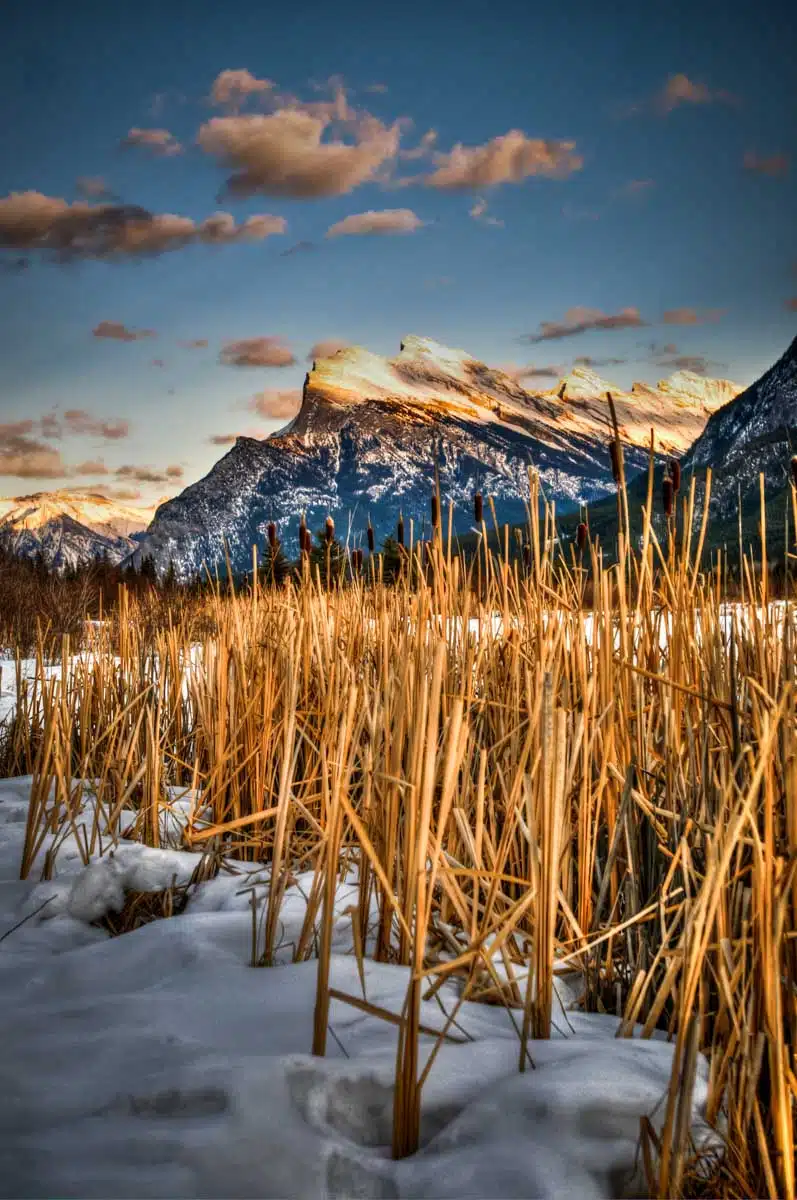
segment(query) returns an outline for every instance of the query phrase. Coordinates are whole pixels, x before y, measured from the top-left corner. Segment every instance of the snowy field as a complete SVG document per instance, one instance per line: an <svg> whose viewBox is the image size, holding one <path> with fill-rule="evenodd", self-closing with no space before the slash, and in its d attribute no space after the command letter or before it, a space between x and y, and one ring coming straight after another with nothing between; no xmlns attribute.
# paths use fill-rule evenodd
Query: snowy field
<svg viewBox="0 0 797 1200"><path fill-rule="evenodd" d="M73 834L59 847L52 881L40 881L42 855L25 883L18 880L31 780L0 781L0 1013L4 1045L0 1063L0 1197L603 1197L641 1193L637 1149L640 1116L647 1115L660 1128L673 1050L664 1040L615 1040L617 1018L578 1012L578 981L559 983L553 1040L529 1044L534 1067L518 1074L519 1039L504 1008L466 1003L435 1062L423 1092L422 1150L400 1163L390 1159L396 1028L341 1001L331 1002L327 1059L310 1056L317 966L290 961L305 914L310 876L300 876L288 889L281 915L280 966L251 968L252 890L261 915L269 881L262 869L236 864L194 889L184 913L114 938L90 922L122 904L125 888L156 889L189 881L200 855L121 842L115 854L82 866ZM340 885L330 985L354 997L362 995L346 909L357 893L349 881ZM368 1001L398 1015L404 1002L408 970L365 960L365 994ZM702 1060L695 1092L694 1133L700 1139L707 1082ZM424 1002L422 1022L440 1030L445 1016L438 1003ZM190 801L175 804L172 833L178 835ZM453 982L439 993L445 1009L457 997ZM421 1069L434 1040L425 1035L421 1048Z"/></svg>

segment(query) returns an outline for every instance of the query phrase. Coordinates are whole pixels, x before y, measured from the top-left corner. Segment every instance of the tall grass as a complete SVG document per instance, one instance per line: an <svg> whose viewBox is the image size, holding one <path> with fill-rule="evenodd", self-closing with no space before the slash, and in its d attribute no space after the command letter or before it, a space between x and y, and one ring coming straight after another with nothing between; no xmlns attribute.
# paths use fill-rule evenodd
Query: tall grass
<svg viewBox="0 0 797 1200"><path fill-rule="evenodd" d="M437 1045L454 1033L458 1006L467 999L505 1005L518 1031L520 1069L529 1065L532 1038L548 1037L557 1016L553 979L560 969L582 972L586 1007L621 1015L620 1036L665 1029L676 1045L663 1131L642 1122L642 1154L651 1195L794 1196L795 1045L797 1041L797 664L793 607L767 608L764 581L747 561L743 601L725 604L723 565L700 571L708 505L694 531L694 489L681 497L681 535L661 544L652 525L652 472L641 545L631 546L626 497L620 501L619 559L610 567L584 530L572 548L558 544L553 510L540 511L533 478L524 556L512 556L508 530L499 531L500 553L490 552L482 508L479 555L465 564L437 514L432 543L409 543L397 583L383 585L377 560L327 588L308 562L300 580L237 595L221 587L154 627L126 593L77 659L64 638L60 679L44 670L51 648L39 643L35 677L21 689L9 752L16 768L34 775L23 878L46 831L74 829L89 780L99 816L82 841L87 860L105 829L157 845L171 784L192 788L197 805L185 834L185 845L272 864L269 902L253 961L274 962L281 900L292 871L314 869L307 923L294 954L319 959L314 1053L325 1053L330 985L334 891L341 863L357 862L359 897L352 914L357 952L411 968L395 1063L394 1154L407 1155L418 1147L422 1089L436 1052L420 1071L421 1002L455 976L463 986ZM709 1117L726 1142L725 1154L703 1159L689 1142L690 1101L699 1051L710 1060ZM134 808L134 827L122 829L122 813Z"/></svg>

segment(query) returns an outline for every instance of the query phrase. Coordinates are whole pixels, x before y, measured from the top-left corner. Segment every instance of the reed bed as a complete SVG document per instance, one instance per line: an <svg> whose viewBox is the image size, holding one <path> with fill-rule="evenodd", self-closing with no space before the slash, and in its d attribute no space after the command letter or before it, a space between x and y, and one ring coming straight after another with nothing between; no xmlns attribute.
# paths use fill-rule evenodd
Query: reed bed
<svg viewBox="0 0 797 1200"><path fill-rule="evenodd" d="M555 512L540 508L533 478L524 555L511 555L508 529L491 553L481 504L482 542L475 560L459 558L438 506L431 542L403 547L404 569L391 587L381 581L378 554L327 586L306 560L301 579L236 594L220 587L153 631L123 588L111 620L97 627L77 658L63 638L60 674L44 668L54 649L40 642L33 679L22 681L7 750L17 770L34 776L22 877L27 876L46 832L74 830L89 793L97 819L81 836L86 862L110 831L157 846L175 786L194 797L183 844L212 854L269 864L271 882L263 926L253 930L253 963L274 962L282 896L298 869L316 872L296 959L319 958L314 1053L325 1053L330 998L329 967L335 888L341 871L357 870L358 901L351 911L355 952L410 967L396 1061L393 1154L408 1155L418 1148L422 1089L435 1055L419 1069L420 1003L457 978L461 998L506 1006L517 1028L519 1070L533 1066L533 1038L547 1038L557 1017L553 979L558 970L582 973L585 1007L621 1016L620 1036L665 1030L675 1043L675 1063L662 1131L643 1120L639 1146L650 1195L794 1196L795 1048L797 1041L797 657L792 604L770 607L762 575L746 562L743 600L726 605L723 564L701 568L706 516L697 527L694 492L668 495L667 507L682 506L679 537L654 532L652 474L642 544L631 548L621 502L618 560L608 567L585 527L565 553L555 537ZM690 1100L699 1052L710 1062L710 1116L725 1152L700 1153L689 1141ZM456 1006L437 1044L456 1034Z"/></svg>

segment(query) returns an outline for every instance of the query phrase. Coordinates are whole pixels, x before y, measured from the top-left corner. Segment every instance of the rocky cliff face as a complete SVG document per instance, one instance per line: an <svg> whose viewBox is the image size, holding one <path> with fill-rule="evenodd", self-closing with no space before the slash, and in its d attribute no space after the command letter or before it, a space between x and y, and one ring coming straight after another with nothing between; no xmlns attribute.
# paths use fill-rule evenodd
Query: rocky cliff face
<svg viewBox="0 0 797 1200"><path fill-rule="evenodd" d="M469 355L423 338L407 337L398 356L389 360L352 346L316 363L306 378L301 409L290 425L263 441L241 438L208 475L160 508L134 561L151 554L161 570L172 560L183 577L222 560L226 544L235 570L249 567L253 543L263 546L266 523L276 520L287 553L295 554L298 519L303 511L312 530L320 527L330 512L335 518L339 536L361 543L369 516L380 540L394 528L399 511L415 522L416 536L428 531L429 501L437 459L444 507L453 502L457 531L470 527L472 495L478 489L494 498L501 522L523 520L529 467L537 469L545 495L565 507L602 496L613 489L607 446L611 432L605 392L612 386L588 371L578 370L547 392L529 392L503 371L493 370ZM629 394L613 387L629 473L646 465L651 426L656 428L660 450L682 453L735 386L683 375L656 389L638 386Z"/></svg>
<svg viewBox="0 0 797 1200"><path fill-rule="evenodd" d="M138 543L135 536L143 533L152 515L151 510L137 509L89 492L65 490L0 500L0 545L16 555L33 559L41 555L48 566L56 570L62 570L106 556L111 563L118 563L134 551Z"/></svg>
<svg viewBox="0 0 797 1200"><path fill-rule="evenodd" d="M712 507L724 518L735 512L740 491L743 505L758 502L759 474L764 473L766 490L782 489L788 478L790 458L797 450L797 337L782 357L758 380L713 415L691 449L684 465L690 469L712 468Z"/></svg>

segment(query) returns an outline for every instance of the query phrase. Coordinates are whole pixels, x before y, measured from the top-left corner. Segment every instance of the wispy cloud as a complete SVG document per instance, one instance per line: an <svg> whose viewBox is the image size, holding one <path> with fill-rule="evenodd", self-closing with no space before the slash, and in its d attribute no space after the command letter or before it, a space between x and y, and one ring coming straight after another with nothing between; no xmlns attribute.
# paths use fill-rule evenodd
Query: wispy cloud
<svg viewBox="0 0 797 1200"><path fill-rule="evenodd" d="M208 338L195 338L197 339L179 340L177 344L182 348L189 349L196 349L207 348L209 344Z"/></svg>
<svg viewBox="0 0 797 1200"><path fill-rule="evenodd" d="M326 232L326 238L351 235L369 235L402 234L411 233L422 227L425 223L410 209L390 209L378 211L372 210L350 216L332 225Z"/></svg>
<svg viewBox="0 0 797 1200"><path fill-rule="evenodd" d="M286 225L284 218L263 214L251 216L237 226L231 214L219 211L198 224L191 219L170 214L156 215L138 206L109 204L93 205L80 201L70 204L64 200L29 191L0 198L0 249L39 251L59 262L91 258L107 259L152 256L198 243L214 245L261 240L271 235L285 233Z"/></svg>
<svg viewBox="0 0 797 1200"><path fill-rule="evenodd" d="M80 195L86 199L110 198L110 191L104 179L100 177L79 177L76 181L76 189Z"/></svg>
<svg viewBox="0 0 797 1200"><path fill-rule="evenodd" d="M727 310L721 309L709 309L702 311L689 307L683 307L664 311L662 319L664 324L670 325L693 326L718 322Z"/></svg>
<svg viewBox="0 0 797 1200"><path fill-rule="evenodd" d="M646 326L648 322L644 321L636 307L628 307L615 314L606 314L596 309L578 306L568 309L562 321L547 321L541 322L538 333L526 335L519 340L530 343L535 343L564 338L595 330L613 330Z"/></svg>
<svg viewBox="0 0 797 1200"><path fill-rule="evenodd" d="M487 201L483 198L479 197L474 204L469 210L469 216L473 219L495 227L503 227L505 222L488 214L488 206Z"/></svg>
<svg viewBox="0 0 797 1200"><path fill-rule="evenodd" d="M625 364L628 360L624 358L614 357L605 357L579 356L574 359L574 365L583 367L593 370L601 369L606 367Z"/></svg>
<svg viewBox="0 0 797 1200"><path fill-rule="evenodd" d="M169 157L183 153L183 146L168 130L156 128L148 129L132 127L120 143L123 148L141 148L149 151L156 156Z"/></svg>
<svg viewBox="0 0 797 1200"><path fill-rule="evenodd" d="M713 90L704 83L691 80L687 75L680 73L671 76L654 100L654 109L664 116L682 105L702 105L716 103L734 103L735 99L732 94L724 90Z"/></svg>
<svg viewBox="0 0 797 1200"><path fill-rule="evenodd" d="M220 352L219 361L224 365L242 367L287 367L293 365L296 361L292 351L282 338L274 336L258 337L226 341Z"/></svg>
<svg viewBox="0 0 797 1200"><path fill-rule="evenodd" d="M783 177L789 172L790 160L788 155L784 153L773 154L768 156L763 156L751 151L744 154L743 165L746 170L774 178Z"/></svg>
<svg viewBox="0 0 797 1200"><path fill-rule="evenodd" d="M215 446L228 446L235 443L239 435L235 434L216 434L218 435L213 435L208 439L209 443Z"/></svg>
<svg viewBox="0 0 797 1200"><path fill-rule="evenodd" d="M292 256L293 255L316 249L315 245L312 241L306 240L301 240L281 253L282 257Z"/></svg>
<svg viewBox="0 0 797 1200"><path fill-rule="evenodd" d="M450 151L434 155L435 171L424 179L429 186L445 190L483 189L507 183L518 183L529 177L538 176L563 179L582 168L584 159L575 152L575 142L528 137L521 130L513 130L494 138L482 145L468 146L458 143Z"/></svg>
<svg viewBox="0 0 797 1200"><path fill-rule="evenodd" d="M65 436L82 436L98 438L110 441L116 441L128 438L130 431L130 424L128 420L123 418L99 418L82 409L72 409L64 411L62 419Z"/></svg>
<svg viewBox="0 0 797 1200"><path fill-rule="evenodd" d="M275 84L266 78L258 78L245 68L222 70L211 86L210 100L213 105L237 109L251 96L272 92Z"/></svg>
<svg viewBox="0 0 797 1200"><path fill-rule="evenodd" d="M30 421L0 423L0 476L23 478L57 479L67 476L67 470L59 450L33 436L34 422Z"/></svg>
<svg viewBox="0 0 797 1200"><path fill-rule="evenodd" d="M246 406L248 410L253 412L263 419L289 419L296 415L300 407L302 399L302 392L298 389L283 390L267 389L253 396Z"/></svg>
<svg viewBox="0 0 797 1200"><path fill-rule="evenodd" d="M158 484L173 483L180 480L184 477L184 469L178 465L169 465L163 470L154 469L148 466L132 465L128 464L119 467L115 472L116 478L143 484Z"/></svg>
<svg viewBox="0 0 797 1200"><path fill-rule="evenodd" d="M156 331L149 329L130 329L121 322L106 320L102 320L93 328L92 333L94 337L102 339L117 340L125 342L133 342L138 340L156 338Z"/></svg>

